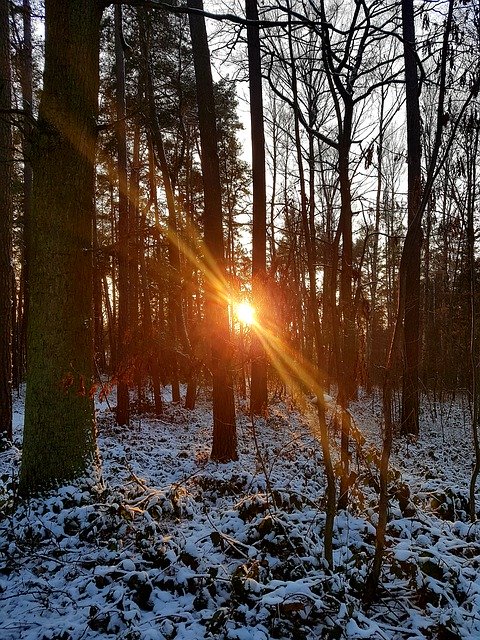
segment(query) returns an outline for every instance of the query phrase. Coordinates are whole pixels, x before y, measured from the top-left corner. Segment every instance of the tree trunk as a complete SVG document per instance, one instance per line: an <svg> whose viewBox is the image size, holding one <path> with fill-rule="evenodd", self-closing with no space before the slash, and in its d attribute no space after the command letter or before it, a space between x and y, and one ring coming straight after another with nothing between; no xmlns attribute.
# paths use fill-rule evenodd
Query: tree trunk
<svg viewBox="0 0 480 640"><path fill-rule="evenodd" d="M264 131L260 41L258 24L247 26L247 38L249 70L250 119L251 123L252 158L253 198L252 279L252 290L253 302L259 316L260 323L267 313L266 286L266 189L265 166L265 140ZM267 363L265 351L257 333L257 328L253 326L251 346L252 357L250 410L253 415L260 415L267 407ZM257 0L246 0L246 20L258 21Z"/></svg>
<svg viewBox="0 0 480 640"><path fill-rule="evenodd" d="M408 226L416 225L415 239L406 266L406 277L404 323L404 363L402 385L402 406L401 427L402 433L417 435L419 430L419 388L418 383L420 343L420 265L422 238L421 229L422 217L420 211L422 198L421 151L421 122L419 100L415 36L413 0L402 0L402 20L404 44L405 79L407 122L408 201Z"/></svg>
<svg viewBox="0 0 480 640"><path fill-rule="evenodd" d="M338 508L346 510L348 503L350 415L348 411L349 401L355 397L357 388L356 377L355 312L352 295L353 251L352 232L351 187L349 172L349 159L352 131L353 109L353 103L346 99L342 136L339 141L339 180L341 200L341 209L339 226L341 231L342 240L340 292L340 305L343 323L342 344L340 349L336 349L337 355L338 402L341 408L341 456L342 470Z"/></svg>
<svg viewBox="0 0 480 640"><path fill-rule="evenodd" d="M118 169L119 213L118 254L118 308L117 373L118 377L117 388L117 402L116 419L118 425L129 425L129 402L127 348L129 339L129 228L127 166L125 82L125 65L122 39L122 13L120 5L115 5L115 61L116 83L116 133Z"/></svg>
<svg viewBox="0 0 480 640"><path fill-rule="evenodd" d="M231 346L227 302L225 298L227 292L224 263L224 246L222 222L222 206L214 96L207 36L204 17L190 13L189 17L195 72L201 147L201 161L204 190L204 209L203 218L204 226L205 258L206 319L210 334L211 356L211 368L213 379L213 443L211 455L212 459L224 462L237 459L237 445L233 383L231 365ZM203 10L202 0L188 0L188 7Z"/></svg>
<svg viewBox="0 0 480 640"><path fill-rule="evenodd" d="M180 254L178 240L175 200L161 133L157 120L151 76L148 69L147 74L147 88L149 104L149 119L152 132L152 137L160 167L167 202L168 214L168 259L169 263L168 280L168 318L169 366L171 378L172 396L172 401L177 402L181 401L180 393L178 363L178 328L179 306L181 309L180 270Z"/></svg>
<svg viewBox="0 0 480 640"><path fill-rule="evenodd" d="M11 85L9 23L9 2L5 0L0 0L0 109L4 113L0 115L0 435L5 435L8 439L12 439L12 334L13 290L12 235L13 213L11 188L13 175L13 159L12 136L10 121L7 110L11 108Z"/></svg>
<svg viewBox="0 0 480 640"><path fill-rule="evenodd" d="M23 169L23 227L25 239L25 230L28 226L30 217L33 178L30 154L30 139L32 131L33 111L33 72L32 49L32 15L30 0L23 0L23 40L21 54L20 81L22 96L22 104L25 114L22 141ZM18 298L17 331L16 353L13 354L14 362L14 383L17 387L24 377L26 365L26 343L28 296L28 258L26 250L25 241L23 241L22 250L22 267L20 279L20 289Z"/></svg>
<svg viewBox="0 0 480 640"><path fill-rule="evenodd" d="M185 408L191 410L195 408L197 393L197 382L199 374L201 370L201 362L196 356L196 348L200 340L195 329L198 325L198 318L195 317L193 298L194 292L198 301L199 296L198 287L198 281L195 264L191 261L187 261L185 267L185 277L187 297L186 303L188 330L190 346L190 356L188 365L187 380L187 387L185 399ZM194 206L192 200L192 187L191 183L192 167L192 156L191 149L188 149L186 153L185 207L186 211L186 241L190 250L195 246L196 240L198 234L194 217Z"/></svg>
<svg viewBox="0 0 480 640"><path fill-rule="evenodd" d="M139 218L140 172L140 121L136 120L134 126L131 170L129 180L129 267L129 321L130 333L133 339L134 371L135 385L137 389L137 409L140 414L142 410L143 398L143 385L141 361L142 355L141 334L139 324L139 254L143 247L140 243L139 232L140 223ZM140 81L137 90L137 100L139 105L143 96Z"/></svg>
<svg viewBox="0 0 480 640"><path fill-rule="evenodd" d="M479 378L480 368L478 358L478 331L477 288L478 267L476 263L475 240L475 215L477 196L477 167L479 143L479 125L474 129L474 120L472 115L470 120L471 124L470 130L465 137L467 144L467 170L468 180L467 213L467 248L469 277L470 329L469 351L470 377L470 389L472 424L472 435L474 450L474 462L469 487L469 503L470 519L473 524L477 519L475 494L478 477L480 473L480 441L479 434L480 412L480 391Z"/></svg>
<svg viewBox="0 0 480 640"><path fill-rule="evenodd" d="M315 343L316 363L314 385L313 391L317 394L317 414L319 425L320 437L327 481L326 496L326 517L324 537L324 549L325 559L330 569L333 569L333 529L336 510L336 486L334 470L331 455L324 396L324 377L321 373L321 367L324 361L322 336L318 310L316 282L316 249L311 237L311 226L308 219L305 184L303 176L303 164L298 114L298 104L297 81L293 51L291 24L288 32L289 40L290 58L292 62L292 88L294 104L294 123L297 160L300 179L301 203L301 219L305 243L309 281L309 289L307 299L309 314L313 324Z"/></svg>
<svg viewBox="0 0 480 640"><path fill-rule="evenodd" d="M84 472L96 457L94 406L92 390L93 365L92 242L95 184L94 175L99 68L99 38L101 9L95 0L79 0L74 3L45 0L45 55L44 78L37 128L32 144L32 163L34 174L31 223L27 234L30 288L27 346L27 384L23 454L20 478L20 491L27 494L70 479Z"/></svg>
<svg viewBox="0 0 480 640"><path fill-rule="evenodd" d="M106 368L105 346L104 339L102 283L102 279L103 275L102 271L103 267L98 244L97 223L97 216L95 210L95 216L93 224L93 239L94 261L93 295L94 313L94 355L96 364L101 372L105 372Z"/></svg>
<svg viewBox="0 0 480 640"><path fill-rule="evenodd" d="M366 387L367 393L371 394L374 383L374 363L375 365L373 346L377 333L377 307L379 248L379 239L381 208L382 200L383 162L385 126L384 121L385 95L385 91L382 87L379 120L379 131L377 151L377 181L375 205L375 221L373 235L373 240L370 281L370 316L367 321L366 355L367 365L367 376Z"/></svg>

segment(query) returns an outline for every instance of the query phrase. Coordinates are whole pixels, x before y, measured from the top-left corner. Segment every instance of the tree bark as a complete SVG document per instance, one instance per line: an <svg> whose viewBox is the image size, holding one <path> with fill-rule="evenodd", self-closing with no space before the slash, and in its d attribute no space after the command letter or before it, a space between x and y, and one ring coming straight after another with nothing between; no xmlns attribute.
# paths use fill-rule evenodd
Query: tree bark
<svg viewBox="0 0 480 640"><path fill-rule="evenodd" d="M33 178L30 154L30 140L32 131L33 113L33 71L32 48L32 15L30 0L23 0L23 40L20 59L20 81L22 96L22 104L25 116L23 125L24 129L22 137L23 173L23 227L25 239L25 230L28 226L30 217ZM22 248L22 262L18 300L17 325L17 331L14 357L14 386L18 387L25 374L26 362L26 343L28 296L28 258L24 239Z"/></svg>
<svg viewBox="0 0 480 640"><path fill-rule="evenodd" d="M222 208L216 121L213 86L207 37L204 17L200 15L190 14L189 18L195 73L201 147L201 161L204 190L204 211L203 215L205 252L204 266L206 297L206 316L211 348L211 368L213 379L213 443L211 455L212 459L222 462L237 459L237 445L233 383L231 365L231 346L227 302L225 298L227 292L224 262L224 244L222 222ZM203 10L202 0L188 0L188 7Z"/></svg>
<svg viewBox="0 0 480 640"><path fill-rule="evenodd" d="M252 272L252 298L260 321L267 315L266 284L266 189L265 166L265 141L263 117L263 101L259 28L257 24L247 26L247 39L249 70L249 86L252 153L253 203ZM250 411L254 415L260 415L267 407L267 363L265 351L253 325L251 348L252 357ZM258 22L257 0L246 0L246 19Z"/></svg>
<svg viewBox="0 0 480 640"><path fill-rule="evenodd" d="M13 295L12 231L13 217L12 195L13 161L12 134L8 111L11 107L11 80L9 26L9 2L5 0L0 0L0 110L4 113L0 115L0 437L3 433L8 439L12 439L12 335Z"/></svg>
<svg viewBox="0 0 480 640"><path fill-rule="evenodd" d="M141 361L142 357L142 350L140 329L139 302L140 293L139 274L139 254L143 247L140 243L139 199L140 194L140 122L138 118L134 125L131 169L129 179L129 195L128 199L129 205L128 209L129 217L129 322L130 332L133 339L132 348L133 352L135 385L137 389L137 411L141 413L143 402L143 385ZM142 98L141 81L137 89L137 100L139 105Z"/></svg>
<svg viewBox="0 0 480 640"><path fill-rule="evenodd" d="M93 365L92 240L95 184L94 175L99 68L99 38L101 11L95 0L79 0L75 3L45 0L45 56L44 79L37 126L32 145L32 163L34 174L31 223L27 235L30 287L27 347L27 383L24 437L20 483L21 493L30 493L73 478L84 472L96 457L94 406L92 390Z"/></svg>
<svg viewBox="0 0 480 640"><path fill-rule="evenodd" d="M422 236L421 230L422 218L420 211L422 199L421 150L421 124L417 68L413 0L402 0L402 23L404 43L405 81L407 122L408 205L408 225L416 227L414 235L415 239L406 266L406 277L404 323L404 363L402 385L402 404L401 427L402 433L417 435L419 430L419 388L418 384L420 343L420 267Z"/></svg>
<svg viewBox="0 0 480 640"><path fill-rule="evenodd" d="M471 414L472 424L472 436L474 452L474 462L469 485L469 509L471 522L475 523L477 518L476 503L476 486L480 470L480 439L479 434L480 412L480 392L479 377L480 369L478 357L478 332L477 325L478 317L477 288L478 267L476 263L475 240L475 212L478 193L477 186L477 164L479 144L479 124L474 128L473 114L470 120L471 126L465 138L467 145L467 174L468 178L467 215L467 248L469 279L470 332L469 349Z"/></svg>
<svg viewBox="0 0 480 640"><path fill-rule="evenodd" d="M118 186L119 194L118 268L118 312L117 369L117 400L116 419L118 425L128 425L130 409L129 404L127 345L129 341L129 222L126 131L125 66L122 38L122 13L120 5L115 5L115 62L116 84L116 110L117 120L116 127Z"/></svg>

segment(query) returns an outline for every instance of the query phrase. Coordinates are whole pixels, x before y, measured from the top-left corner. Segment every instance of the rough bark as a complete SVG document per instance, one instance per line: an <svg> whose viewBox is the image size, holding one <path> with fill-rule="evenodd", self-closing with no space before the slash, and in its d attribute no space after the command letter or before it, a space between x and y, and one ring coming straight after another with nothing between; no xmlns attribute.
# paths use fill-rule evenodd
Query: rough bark
<svg viewBox="0 0 480 640"><path fill-rule="evenodd" d="M20 483L21 492L30 493L73 478L86 470L96 455L94 408L92 389L93 368L92 227L94 216L94 173L98 87L100 7L94 0L79 0L74 3L45 0L45 56L44 79L37 126L32 144L32 164L34 173L31 222L27 233L30 287L27 345L27 382L24 437Z"/></svg>

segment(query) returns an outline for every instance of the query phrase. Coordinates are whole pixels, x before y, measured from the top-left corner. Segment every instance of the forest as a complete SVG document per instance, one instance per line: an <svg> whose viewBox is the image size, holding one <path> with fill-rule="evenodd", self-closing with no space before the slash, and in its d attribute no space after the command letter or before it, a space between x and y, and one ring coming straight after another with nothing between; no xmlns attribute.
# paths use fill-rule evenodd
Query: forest
<svg viewBox="0 0 480 640"><path fill-rule="evenodd" d="M92 0L0 0L0 640L155 640L480 639L480 252L480 0L262 0Z"/></svg>

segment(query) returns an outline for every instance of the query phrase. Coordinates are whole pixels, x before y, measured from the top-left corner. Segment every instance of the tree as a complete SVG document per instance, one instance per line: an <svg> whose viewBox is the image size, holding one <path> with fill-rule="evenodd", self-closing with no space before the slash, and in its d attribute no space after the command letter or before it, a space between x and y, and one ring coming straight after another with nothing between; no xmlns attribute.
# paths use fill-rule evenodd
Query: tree
<svg viewBox="0 0 480 640"><path fill-rule="evenodd" d="M475 459L470 481L469 492L469 507L471 523L475 522L477 518L475 492L477 480L480 473L479 406L480 395L479 386L479 376L480 370L477 343L478 339L477 314L477 300L476 281L477 269L475 251L475 232L474 213L478 197L477 176L478 168L477 164L480 138L480 122L477 113L472 109L471 113L465 119L465 129L466 169L468 185L466 206L467 212L467 247L469 278L470 333L469 348L470 387L469 391L472 417L472 436Z"/></svg>
<svg viewBox="0 0 480 640"><path fill-rule="evenodd" d="M231 364L231 348L229 330L224 261L224 243L223 239L221 187L218 154L215 105L207 36L204 17L198 14L190 13L189 18L195 73L201 148L201 161L204 191L204 247L206 311L206 322L209 332L211 355L210 363L213 381L213 442L211 458L223 463L237 458L237 447L234 397ZM188 7L203 10L202 0L188 0Z"/></svg>
<svg viewBox="0 0 480 640"><path fill-rule="evenodd" d="M33 56L32 33L32 12L30 0L23 0L22 5L23 40L21 44L19 61L20 67L19 73L22 97L22 105L24 113L22 144L23 166L23 228L27 228L31 207L32 177L29 143L31 136L33 117ZM16 334L16 345L17 352L14 356L13 373L14 386L18 386L25 372L25 360L27 316L26 312L28 296L28 260L24 241L22 251L22 267L18 297L17 327Z"/></svg>
<svg viewBox="0 0 480 640"><path fill-rule="evenodd" d="M266 314L265 282L266 278L266 196L264 119L259 31L258 24L249 24L247 28L247 37L249 72L250 111L252 150L253 202L252 275L252 292L254 304L262 315ZM252 414L260 414L267 404L267 364L265 351L259 339L254 333L252 337L252 362L250 410ZM258 22L258 10L256 0L246 0L246 18L251 21Z"/></svg>
<svg viewBox="0 0 480 640"><path fill-rule="evenodd" d="M405 85L407 126L408 199L408 225L415 230L414 240L406 266L406 279L404 317L404 367L402 391L402 416L401 421L403 433L418 434L419 404L419 392L418 385L420 342L420 263L422 239L421 226L422 218L421 211L422 189L421 154L421 124L416 53L413 0L402 0L402 22L404 45Z"/></svg>
<svg viewBox="0 0 480 640"><path fill-rule="evenodd" d="M174 192L164 147L163 137L159 125L156 110L153 84L148 51L145 34L143 34L145 66L146 99L149 113L148 123L151 130L152 139L161 172L168 211L168 258L169 264L168 287L168 326L169 358L171 373L172 401L180 402L180 393L178 363L178 336L180 327L184 325L181 313L181 301L180 254L178 238L177 217ZM143 30L147 26L142 24Z"/></svg>
<svg viewBox="0 0 480 640"><path fill-rule="evenodd" d="M117 407L116 418L119 425L129 425L129 392L127 378L127 349L129 329L129 213L127 167L126 116L125 73L125 64L123 46L122 23L122 14L121 5L116 5L114 9L115 39L116 115L117 119L115 128L117 149L119 205L118 258L118 339L117 343L119 354L119 379L117 385Z"/></svg>
<svg viewBox="0 0 480 640"><path fill-rule="evenodd" d="M79 0L75 3L45 0L45 64L38 120L32 139L32 163L34 174L31 218L27 232L30 288L27 345L27 383L23 455L20 477L21 493L31 493L82 474L96 458L94 407L92 389L93 370L92 243L92 224L94 217L96 123L99 74L99 40L101 8L96 0Z"/></svg>
<svg viewBox="0 0 480 640"><path fill-rule="evenodd" d="M13 157L11 124L8 112L11 107L11 82L10 59L9 24L9 0L0 0L0 185L0 435L4 435L8 438L12 438L12 328L13 294L12 237L12 196L11 192Z"/></svg>

